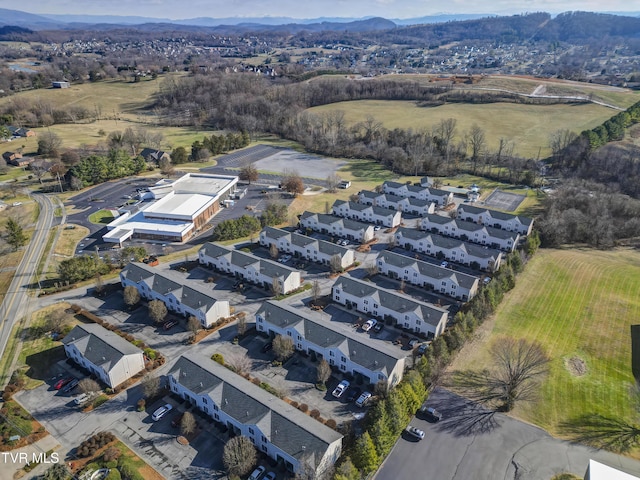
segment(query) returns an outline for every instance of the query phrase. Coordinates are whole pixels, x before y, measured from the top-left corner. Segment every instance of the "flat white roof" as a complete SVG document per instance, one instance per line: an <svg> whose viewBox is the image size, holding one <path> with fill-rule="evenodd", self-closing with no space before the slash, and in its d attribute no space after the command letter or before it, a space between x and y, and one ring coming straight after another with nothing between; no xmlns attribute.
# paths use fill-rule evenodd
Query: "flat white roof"
<svg viewBox="0 0 640 480"><path fill-rule="evenodd" d="M588 474L584 479L593 480L639 480L638 477L625 473L621 471L598 462L590 458L588 470Z"/></svg>
<svg viewBox="0 0 640 480"><path fill-rule="evenodd" d="M116 230L131 230L135 233L175 236L183 236L195 227L191 221L183 221L163 220L151 218L145 218L143 214L144 210L128 218L124 216L110 223L108 227L111 231Z"/></svg>
<svg viewBox="0 0 640 480"><path fill-rule="evenodd" d="M131 229L115 228L106 234L102 237L105 242L120 243L126 240L132 236L133 232Z"/></svg>
<svg viewBox="0 0 640 480"><path fill-rule="evenodd" d="M216 197L237 183L238 177L233 176L202 174L200 173L188 173L174 181L165 179L158 181L154 187L150 187L150 190L157 198L168 193L169 189L177 193L182 193L201 194Z"/></svg>
<svg viewBox="0 0 640 480"><path fill-rule="evenodd" d="M187 220L191 220L197 216L200 212L216 201L215 197L199 194L177 193L172 192L152 204L144 210L145 217L161 217Z"/></svg>

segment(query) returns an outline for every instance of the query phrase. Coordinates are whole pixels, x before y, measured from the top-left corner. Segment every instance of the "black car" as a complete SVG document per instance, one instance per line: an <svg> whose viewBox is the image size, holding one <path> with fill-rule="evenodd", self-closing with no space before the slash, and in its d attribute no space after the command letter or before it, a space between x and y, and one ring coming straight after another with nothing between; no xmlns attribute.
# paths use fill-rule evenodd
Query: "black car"
<svg viewBox="0 0 640 480"><path fill-rule="evenodd" d="M419 410L419 412L423 418L425 418L433 422L437 422L442 419L442 415L439 411L432 407L427 407L426 403L424 403Z"/></svg>
<svg viewBox="0 0 640 480"><path fill-rule="evenodd" d="M350 388L347 394L346 398L347 402L352 402L356 400L360 395L361 393L361 389L357 387L353 387L355 388Z"/></svg>
<svg viewBox="0 0 640 480"><path fill-rule="evenodd" d="M420 345L417 350L417 355L420 356L424 355L426 352L429 346L427 343L424 343Z"/></svg>
<svg viewBox="0 0 640 480"><path fill-rule="evenodd" d="M373 331L376 333L380 333L384 328L384 323L380 322L379 322L373 327Z"/></svg>
<svg viewBox="0 0 640 480"><path fill-rule="evenodd" d="M269 351L273 348L273 343L270 341L263 346L261 350L264 354L265 353Z"/></svg>
<svg viewBox="0 0 640 480"><path fill-rule="evenodd" d="M75 389L78 385L79 384L79 380L76 378L74 378L68 383L64 386L63 391L64 393L68 393Z"/></svg>

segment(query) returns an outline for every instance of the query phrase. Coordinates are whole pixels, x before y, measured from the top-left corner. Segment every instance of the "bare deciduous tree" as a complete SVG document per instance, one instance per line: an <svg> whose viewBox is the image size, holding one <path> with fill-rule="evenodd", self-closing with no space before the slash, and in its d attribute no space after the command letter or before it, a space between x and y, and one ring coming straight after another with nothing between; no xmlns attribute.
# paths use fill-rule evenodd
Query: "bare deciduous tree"
<svg viewBox="0 0 640 480"><path fill-rule="evenodd" d="M286 336L279 335L274 338L273 343L273 350L277 360L280 361L284 361L292 355L294 351L294 342L290 337Z"/></svg>
<svg viewBox="0 0 640 480"><path fill-rule="evenodd" d="M163 301L157 300L151 300L148 305L149 316L154 322L159 323L163 322L168 312L166 306Z"/></svg>
<svg viewBox="0 0 640 480"><path fill-rule="evenodd" d="M246 374L250 372L252 368L252 362L250 358L245 354L242 355L238 354L233 354L228 356L226 362L237 374L242 375Z"/></svg>
<svg viewBox="0 0 640 480"><path fill-rule="evenodd" d="M223 463L229 474L240 476L244 476L248 474L255 465L257 457L256 450L250 439L244 436L238 436L230 439L225 445L223 452Z"/></svg>
<svg viewBox="0 0 640 480"><path fill-rule="evenodd" d="M376 263L370 263L372 264L368 264L365 268L365 270L368 276L373 276L377 274L378 272L378 267Z"/></svg>
<svg viewBox="0 0 640 480"><path fill-rule="evenodd" d="M277 297L282 294L282 286L278 278L279 277L273 277L272 282L271 288L273 295Z"/></svg>
<svg viewBox="0 0 640 480"><path fill-rule="evenodd" d="M147 375L142 379L141 384L145 398L150 398L155 397L159 393L161 385L161 379L157 376L153 376Z"/></svg>
<svg viewBox="0 0 640 480"><path fill-rule="evenodd" d="M50 331L60 333L68 322L70 321L70 315L65 312L64 309L57 309L52 311L46 316L45 321L45 328Z"/></svg>
<svg viewBox="0 0 640 480"><path fill-rule="evenodd" d="M331 375L331 368L328 362L323 358L319 363L317 367L317 379L318 383L324 384L328 380Z"/></svg>
<svg viewBox="0 0 640 480"><path fill-rule="evenodd" d="M180 430L182 435L188 435L194 432L196 428L197 424L194 415L190 412L186 411L183 415L180 422Z"/></svg>
<svg viewBox="0 0 640 480"><path fill-rule="evenodd" d="M258 169L257 171L256 167L252 164L246 166L241 169L238 176L241 181L246 181L250 184L258 180L259 174Z"/></svg>
<svg viewBox="0 0 640 480"><path fill-rule="evenodd" d="M342 259L340 255L338 254L334 254L330 259L330 267L332 272L335 273L341 272L343 271L342 264Z"/></svg>
<svg viewBox="0 0 640 480"><path fill-rule="evenodd" d="M278 257L279 253L278 249L275 243L274 243L270 245L269 250L270 257L273 259L275 259Z"/></svg>
<svg viewBox="0 0 640 480"><path fill-rule="evenodd" d="M311 291L313 302L316 303L320 296L321 292L321 288L318 280L314 280Z"/></svg>
<svg viewBox="0 0 640 480"><path fill-rule="evenodd" d="M101 390L100 385L96 381L89 378L85 378L79 381L77 388L80 392L90 394L88 393L96 392Z"/></svg>
<svg viewBox="0 0 640 480"><path fill-rule="evenodd" d="M342 180L339 176L334 173L334 174L329 175L326 180L327 188L328 192L333 193L335 193Z"/></svg>
<svg viewBox="0 0 640 480"><path fill-rule="evenodd" d="M530 401L535 399L538 389L538 381L548 370L549 358L540 344L523 339L517 340L509 337L496 340L491 350L493 368L480 371L469 371L455 372L453 376L453 385L463 391L472 400L484 403L505 411L510 411L518 401Z"/></svg>
<svg viewBox="0 0 640 480"><path fill-rule="evenodd" d="M246 333L247 329L247 323L246 316L244 315L239 315L236 323L238 336L242 336Z"/></svg>
<svg viewBox="0 0 640 480"><path fill-rule="evenodd" d="M202 326L199 320L194 316L190 316L187 322L187 327L190 332L195 336L200 330Z"/></svg>

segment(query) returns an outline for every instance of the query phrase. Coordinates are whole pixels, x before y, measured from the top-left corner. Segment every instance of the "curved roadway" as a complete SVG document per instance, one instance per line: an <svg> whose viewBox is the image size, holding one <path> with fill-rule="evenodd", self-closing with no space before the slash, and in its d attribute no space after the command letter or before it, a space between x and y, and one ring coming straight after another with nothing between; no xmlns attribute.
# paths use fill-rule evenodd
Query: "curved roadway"
<svg viewBox="0 0 640 480"><path fill-rule="evenodd" d="M36 194L32 198L38 203L40 210L34 233L17 268L9 288L0 307L0 357L4 356L8 341L14 327L27 312L29 301L29 290L33 288L33 283L39 281L35 277L40 259L44 253L49 233L54 223L54 213L55 207L53 199L46 195ZM0 386L4 386L9 379L7 374L0 382ZM57 203L57 198L53 197Z"/></svg>

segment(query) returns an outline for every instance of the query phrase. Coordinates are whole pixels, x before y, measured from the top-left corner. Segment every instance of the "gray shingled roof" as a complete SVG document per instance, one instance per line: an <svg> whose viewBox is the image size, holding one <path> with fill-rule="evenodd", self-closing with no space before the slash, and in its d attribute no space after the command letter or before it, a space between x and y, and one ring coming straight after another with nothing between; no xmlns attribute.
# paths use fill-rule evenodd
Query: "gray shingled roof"
<svg viewBox="0 0 640 480"><path fill-rule="evenodd" d="M473 222L466 221L458 219L453 219L435 214L426 214L423 218L427 220L428 222L443 225L448 224L453 222L459 230L471 232L475 232L484 229L486 229L488 236L505 240L510 239L515 242L516 236L519 235L515 232L511 232L497 228L483 225Z"/></svg>
<svg viewBox="0 0 640 480"><path fill-rule="evenodd" d="M447 318L448 314L446 310L427 303L418 301L408 296L375 286L374 284L343 275L334 284L332 288L340 287L345 293L358 297L372 297L377 299L379 304L399 313L411 312L415 312L426 322L435 327L439 325L442 320Z"/></svg>
<svg viewBox="0 0 640 480"><path fill-rule="evenodd" d="M471 289L479 281L477 277L469 275L422 261L413 258L388 251L381 251L377 258L382 258L385 262L395 266L403 268L416 266L419 272L424 275L435 280L439 280L449 278L464 288Z"/></svg>
<svg viewBox="0 0 640 480"><path fill-rule="evenodd" d="M379 371L389 375L399 360L405 358L405 354L381 342L373 342L367 337L358 334L348 327L338 322L331 322L314 311L300 310L280 302L268 301L263 303L257 313L263 317L269 322L280 328L288 328L293 327L306 338L309 342L322 347L334 346L339 347L342 353L355 363L367 368L372 371Z"/></svg>
<svg viewBox="0 0 640 480"><path fill-rule="evenodd" d="M303 247L313 244L317 247L318 251L331 256L336 255L344 256L348 249L342 246L326 241L313 238L302 234L292 233L272 227L265 227L262 232L269 238L276 239L276 240L285 237L289 237L291 244Z"/></svg>
<svg viewBox="0 0 640 480"><path fill-rule="evenodd" d="M168 373L187 389L199 395L207 395L221 410L242 424L257 425L271 443L293 457L301 460L311 457L314 467L318 466L329 445L341 439L342 435L316 421L302 412L208 358L192 353L188 353L181 356Z"/></svg>
<svg viewBox="0 0 640 480"><path fill-rule="evenodd" d="M336 200L333 205L334 209L343 204L347 204L349 209L349 210L361 212L370 209L375 215L387 217L388 216L393 216L398 212L395 210L378 206L373 206L350 201L348 202L341 200Z"/></svg>
<svg viewBox="0 0 640 480"><path fill-rule="evenodd" d="M153 277L150 287L156 292L162 295L173 293L176 298L183 304L195 310L200 310L205 312L209 311L218 300L213 295L213 291L199 284L195 284L184 285L186 279L180 274L176 272L168 270L161 270L142 263L131 262L122 270L121 274L127 279L137 283L147 280Z"/></svg>
<svg viewBox="0 0 640 480"><path fill-rule="evenodd" d="M260 258L248 253L232 249L208 242L204 244L201 248L207 255L216 258L226 255L230 255L230 262L234 265L244 268L250 265L256 265L261 274L271 277L282 277L286 278L293 273L298 271L286 266L270 260Z"/></svg>
<svg viewBox="0 0 640 480"><path fill-rule="evenodd" d="M304 212L301 217L305 219L315 215L319 224L324 225L332 225L336 223L341 223L343 227L350 230L355 231L365 230L369 228L372 228L370 224L336 216L335 215L315 213L313 212Z"/></svg>
<svg viewBox="0 0 640 480"><path fill-rule="evenodd" d="M501 254L501 250L485 247L458 239L408 228L402 226L396 230L396 235L418 241L423 240L431 243L434 245L447 250L457 248L461 249L469 254L478 258L496 258Z"/></svg>
<svg viewBox="0 0 640 480"><path fill-rule="evenodd" d="M491 217L506 221L514 219L519 221L522 224L528 226L532 223L533 219L529 217L511 214L491 209L483 208L471 205L462 205L458 208L466 212L476 215L486 213L490 215Z"/></svg>
<svg viewBox="0 0 640 480"><path fill-rule="evenodd" d="M391 181L385 181L382 186L386 185L394 189L400 188L407 185L406 183L402 183Z"/></svg>
<svg viewBox="0 0 640 480"><path fill-rule="evenodd" d="M97 324L84 324L75 326L62 340L63 345L74 344L81 354L85 358L94 365L102 367L107 373L123 356L142 353L142 350L136 347L118 335Z"/></svg>

